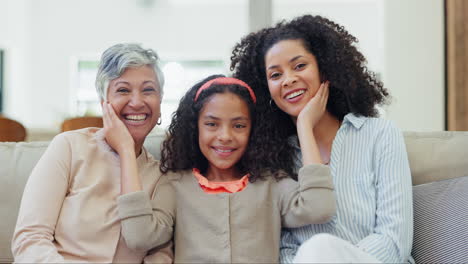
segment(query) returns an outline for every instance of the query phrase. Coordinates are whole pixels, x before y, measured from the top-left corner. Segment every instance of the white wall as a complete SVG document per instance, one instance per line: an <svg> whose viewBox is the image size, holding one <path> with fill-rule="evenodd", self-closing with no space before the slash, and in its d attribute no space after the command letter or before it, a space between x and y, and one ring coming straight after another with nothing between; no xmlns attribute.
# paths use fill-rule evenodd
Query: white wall
<svg viewBox="0 0 468 264"><path fill-rule="evenodd" d="M7 29L7 15L8 1L6 0L0 0L0 34L4 35L6 33Z"/></svg>
<svg viewBox="0 0 468 264"><path fill-rule="evenodd" d="M28 97L29 89L31 83L29 63L31 50L30 31L30 23L31 9L28 0L0 0L0 22L3 26L0 26L0 48L4 49L4 97L4 113L8 116L21 121L33 115L31 111L23 106L24 100Z"/></svg>
<svg viewBox="0 0 468 264"><path fill-rule="evenodd" d="M275 22L285 18L289 19L304 14L317 14L327 17L344 26L352 34L359 39L358 47L368 60L368 68L380 75L386 88L388 88L393 98L392 103L383 109L382 116L395 121L402 130L445 130L444 85L444 11L443 0L298 0L294 1L284 0L274 0L274 14L273 18Z"/></svg>
<svg viewBox="0 0 468 264"><path fill-rule="evenodd" d="M425 131L445 129L445 76L444 71L445 67L444 42L444 0L385 0L385 22L384 26L385 34L385 61L383 79L385 84L390 90L394 98L392 105L387 110L387 117L396 121L399 126L406 130L414 130Z"/></svg>
<svg viewBox="0 0 468 264"><path fill-rule="evenodd" d="M22 52L25 54L27 63L20 68L11 68L11 79L26 80L19 89L11 83L6 84L8 106L5 113L19 120L29 128L57 128L63 119L69 116L70 107L71 58L76 55L85 54L99 54L106 48L118 42L139 42L145 46L156 49L163 59L179 58L220 58L228 60L230 51L234 45L247 31L248 24L247 13L247 1L231 0L227 1L203 0L192 1L188 0L138 0L86 0L74 1L52 0L18 0L24 3L25 10L9 7L8 14L20 15L18 18L10 17L8 22L24 19L23 23L19 28L15 22L9 28L25 37L15 37L24 41ZM7 53L13 52L12 44L7 46ZM16 5L17 0L8 0L8 3ZM24 93L16 92L15 90L27 91Z"/></svg>
<svg viewBox="0 0 468 264"><path fill-rule="evenodd" d="M157 50L163 59L211 58L228 60L233 46L248 31L248 0L79 0L0 0L0 48L6 49L5 98L4 103L6 114L21 121L29 128L57 128L62 120L70 114L71 57L82 54L99 54L107 47L117 42L137 42ZM445 117L444 100L444 55L443 0L273 0L273 22L307 13L322 14L343 25L360 40L359 47L368 60L370 69L380 73L385 85L394 97L393 102L386 110L385 116L395 121L404 130L443 130Z"/></svg>
<svg viewBox="0 0 468 264"><path fill-rule="evenodd" d="M320 15L330 19L344 26L348 32L355 36L359 41L357 45L368 61L368 65L370 69L378 73L382 73L384 61L383 44L383 4L383 0L296 0L292 1L288 0L273 0L273 17L274 23L284 19L288 20L304 14Z"/></svg>

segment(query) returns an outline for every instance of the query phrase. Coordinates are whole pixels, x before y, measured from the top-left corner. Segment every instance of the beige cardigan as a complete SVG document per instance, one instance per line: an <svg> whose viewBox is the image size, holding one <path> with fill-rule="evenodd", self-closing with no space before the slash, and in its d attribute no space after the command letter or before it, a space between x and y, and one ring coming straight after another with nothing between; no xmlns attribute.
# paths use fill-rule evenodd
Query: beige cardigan
<svg viewBox="0 0 468 264"><path fill-rule="evenodd" d="M281 227L298 227L310 224L328 222L333 216L336 209L331 175L328 165L309 165L299 170L299 183L289 178L278 181L271 177L248 184L244 190L236 193L206 194L201 188L191 171L165 176L156 190L155 198L152 203L144 192L136 192L120 196L118 200L118 208L122 223L122 233L129 247L144 251L169 241L174 233L175 262L192 262L205 263L209 262L226 263L267 263L278 262Z"/></svg>
<svg viewBox="0 0 468 264"><path fill-rule="evenodd" d="M159 252L145 258L146 252L135 252L128 248L121 237L121 226L117 211L117 198L120 194L120 165L118 157L105 142L102 132L92 128L61 133L54 138L30 175L24 191L12 244L12 250L16 262L36 263L41 262L53 263L64 262L108 262L140 263L144 260L151 262L171 261L170 255ZM148 199L152 195L159 179L158 167L159 163L144 149L137 162L144 189L143 193Z"/></svg>

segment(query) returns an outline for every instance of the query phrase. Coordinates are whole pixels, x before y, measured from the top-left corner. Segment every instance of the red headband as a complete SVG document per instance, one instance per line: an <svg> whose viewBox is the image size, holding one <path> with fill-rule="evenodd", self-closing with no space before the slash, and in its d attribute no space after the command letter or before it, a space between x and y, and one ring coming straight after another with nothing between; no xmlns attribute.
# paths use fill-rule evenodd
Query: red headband
<svg viewBox="0 0 468 264"><path fill-rule="evenodd" d="M224 84L222 85L236 84L241 86L247 89L253 102L256 103L256 97L253 91L249 85L242 81L238 79L229 77L220 77L213 79L203 84L198 90L195 96L194 101L196 102L199 96L202 91L207 89L213 84Z"/></svg>

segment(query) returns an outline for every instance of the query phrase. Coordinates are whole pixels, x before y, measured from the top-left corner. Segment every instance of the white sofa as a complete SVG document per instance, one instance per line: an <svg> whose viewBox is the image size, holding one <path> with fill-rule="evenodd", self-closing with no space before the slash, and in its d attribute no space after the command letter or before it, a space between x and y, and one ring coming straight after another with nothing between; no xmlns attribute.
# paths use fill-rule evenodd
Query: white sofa
<svg viewBox="0 0 468 264"><path fill-rule="evenodd" d="M447 208L442 202L426 204L433 196L426 197L434 190L434 184L437 190L441 189L443 193L452 193L449 188L454 188L462 186L460 182L453 182L447 179L466 179L468 175L468 132L405 132L405 139L413 178L415 211L415 235L413 251L413 255L417 261L426 262L454 262L442 260L453 260L454 250L461 250L467 256L461 262L468 262L468 234L462 241L462 245L457 245L458 241L452 242L451 232L437 226L443 220L435 219L431 223L427 223L427 214L434 215L432 206L440 207L442 217L468 219L463 217L468 213L467 205L457 205L457 208ZM24 186L31 171L42 154L48 146L48 142L10 143L2 142L0 148L0 263L13 261L11 253L10 245ZM152 134L146 139L145 146L156 158L160 157L159 148L164 135L158 134ZM455 225L454 236L467 233L468 225L460 222L461 226ZM444 242L445 248L440 246L438 239ZM461 191L466 196L467 188ZM437 192L434 195L440 195L441 191ZM461 230L456 230L457 226ZM432 234L434 230L437 234ZM428 254L432 258L427 258ZM443 232L442 238L440 233Z"/></svg>

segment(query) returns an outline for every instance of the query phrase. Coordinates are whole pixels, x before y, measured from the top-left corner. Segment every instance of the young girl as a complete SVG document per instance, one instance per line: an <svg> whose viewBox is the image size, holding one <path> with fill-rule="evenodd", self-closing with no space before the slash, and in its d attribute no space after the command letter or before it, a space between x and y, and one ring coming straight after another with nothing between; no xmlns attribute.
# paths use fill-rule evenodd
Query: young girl
<svg viewBox="0 0 468 264"><path fill-rule="evenodd" d="M154 200L150 201L149 196L141 191L131 140L125 128L116 117L110 105L105 105L104 124L107 130L106 138L121 157L122 196L118 198L119 215L122 221L122 233L128 246L137 250L148 250L166 243L174 236L175 262L216 262L220 263L237 262L278 262L281 226L298 227L313 223L324 223L331 219L335 211L335 203L329 167L321 164L316 153L316 159L299 171L298 183L276 169L272 161L278 158L275 153L267 153L269 146L249 144L249 140L256 143L263 136L258 133L255 107L256 96L248 85L237 79L220 76L211 76L191 88L182 99L169 128L169 138L163 143L161 171L167 174L164 181L156 191ZM324 105L324 101L317 101L317 105ZM269 154L273 159L265 159Z"/></svg>

